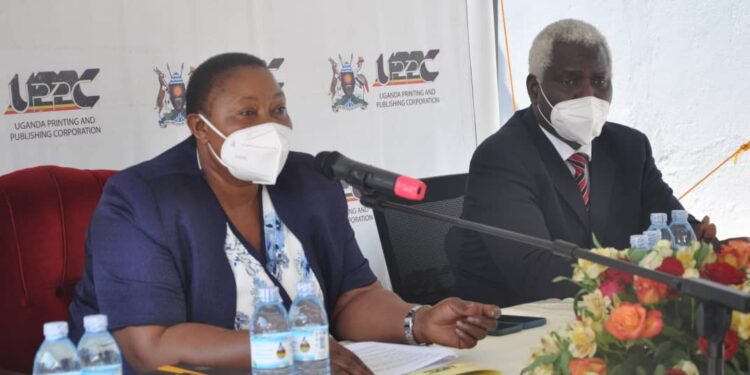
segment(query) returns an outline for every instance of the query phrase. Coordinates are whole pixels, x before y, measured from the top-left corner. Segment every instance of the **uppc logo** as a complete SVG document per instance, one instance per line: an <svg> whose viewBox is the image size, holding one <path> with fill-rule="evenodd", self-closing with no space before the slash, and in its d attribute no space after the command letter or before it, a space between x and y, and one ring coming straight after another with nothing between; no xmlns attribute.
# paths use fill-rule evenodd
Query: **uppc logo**
<svg viewBox="0 0 750 375"><path fill-rule="evenodd" d="M429 70L426 64L427 62L435 59L440 50L438 49L431 49L426 54L419 50L411 51L403 51L392 53L386 62L382 53L377 60L377 79L373 87L423 83L436 81L435 80L440 72Z"/></svg>
<svg viewBox="0 0 750 375"><path fill-rule="evenodd" d="M26 96L21 91L21 86L19 75L15 74L9 83L9 87L11 102L4 113L7 115L56 111L85 109L92 108L98 101L101 96L84 94L83 89L85 85L93 81L101 69L91 68L86 70L79 76L75 70L66 70L58 72L50 71L31 73L25 84Z"/></svg>

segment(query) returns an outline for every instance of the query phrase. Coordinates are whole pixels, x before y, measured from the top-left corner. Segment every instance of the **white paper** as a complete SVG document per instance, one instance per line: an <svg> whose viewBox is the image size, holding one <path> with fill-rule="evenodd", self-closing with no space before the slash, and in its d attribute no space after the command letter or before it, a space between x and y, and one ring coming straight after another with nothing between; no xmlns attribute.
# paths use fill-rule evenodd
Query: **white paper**
<svg viewBox="0 0 750 375"><path fill-rule="evenodd" d="M414 346L373 342L357 342L344 345L354 353L376 374L404 374L434 365L441 364L447 364L457 359L457 354L452 350L443 347L435 346Z"/></svg>

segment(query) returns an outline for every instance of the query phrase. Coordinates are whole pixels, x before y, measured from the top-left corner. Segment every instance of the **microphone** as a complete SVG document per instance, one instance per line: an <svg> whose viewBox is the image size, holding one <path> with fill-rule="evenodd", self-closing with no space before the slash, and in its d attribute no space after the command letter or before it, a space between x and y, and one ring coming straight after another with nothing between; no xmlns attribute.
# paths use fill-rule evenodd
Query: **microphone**
<svg viewBox="0 0 750 375"><path fill-rule="evenodd" d="M426 184L420 180L401 175L352 160L335 151L322 151L315 156L315 166L328 178L342 180L366 193L370 191L379 192L414 201L420 201L425 198Z"/></svg>

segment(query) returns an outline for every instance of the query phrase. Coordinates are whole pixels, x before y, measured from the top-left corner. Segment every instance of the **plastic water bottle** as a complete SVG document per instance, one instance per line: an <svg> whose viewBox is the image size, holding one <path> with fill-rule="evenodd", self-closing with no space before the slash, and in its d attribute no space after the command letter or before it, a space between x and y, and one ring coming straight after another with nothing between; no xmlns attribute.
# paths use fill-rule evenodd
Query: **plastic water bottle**
<svg viewBox="0 0 750 375"><path fill-rule="evenodd" d="M297 295L291 307L289 318L292 335L292 342L294 350L294 373L299 375L318 374L330 374L328 327L327 314L310 281L301 281L297 287Z"/></svg>
<svg viewBox="0 0 750 375"><path fill-rule="evenodd" d="M107 316L99 314L85 316L83 321L84 323L85 332L78 344L78 350L83 370L83 374L114 375L118 375L122 374L122 360L119 348L115 340L107 330L108 324Z"/></svg>
<svg viewBox="0 0 750 375"><path fill-rule="evenodd" d="M642 233L646 236L648 240L648 249L652 249L662 238L662 234L660 230L647 230Z"/></svg>
<svg viewBox="0 0 750 375"><path fill-rule="evenodd" d="M672 222L670 226L670 229L674 237L674 247L679 248L684 248L689 246L697 240L696 236L692 228L688 222L688 213L684 210L672 210Z"/></svg>
<svg viewBox="0 0 750 375"><path fill-rule="evenodd" d="M36 354L33 367L33 375L44 374L76 375L81 374L81 363L75 346L68 337L68 324L64 321L57 321L44 324L43 328L45 339Z"/></svg>
<svg viewBox="0 0 750 375"><path fill-rule="evenodd" d="M649 247L648 237L646 235L636 234L630 236L630 247L635 249L644 250L648 250L652 247Z"/></svg>
<svg viewBox="0 0 750 375"><path fill-rule="evenodd" d="M277 286L259 288L259 300L254 311L250 328L250 343L253 374L266 374L279 375L292 373L293 355L286 309L282 305Z"/></svg>
<svg viewBox="0 0 750 375"><path fill-rule="evenodd" d="M670 240L670 243L674 243L674 238L672 233L667 223L668 218L666 213L651 213L650 216L651 225L649 226L647 230L659 230L661 233L661 240Z"/></svg>

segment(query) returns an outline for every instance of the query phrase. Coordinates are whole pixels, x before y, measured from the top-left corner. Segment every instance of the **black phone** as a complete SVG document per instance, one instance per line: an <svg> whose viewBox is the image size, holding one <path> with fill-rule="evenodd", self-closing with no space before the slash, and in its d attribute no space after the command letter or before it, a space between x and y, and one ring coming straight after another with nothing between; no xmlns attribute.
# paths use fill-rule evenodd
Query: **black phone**
<svg viewBox="0 0 750 375"><path fill-rule="evenodd" d="M500 336L509 334L521 331L523 328L522 324L519 323L503 322L498 321L498 325L496 329L488 332L488 335L493 336Z"/></svg>
<svg viewBox="0 0 750 375"><path fill-rule="evenodd" d="M502 315L498 320L498 324L521 324L523 329L527 329L542 326L546 324L546 318L542 317L525 316L517 315Z"/></svg>

